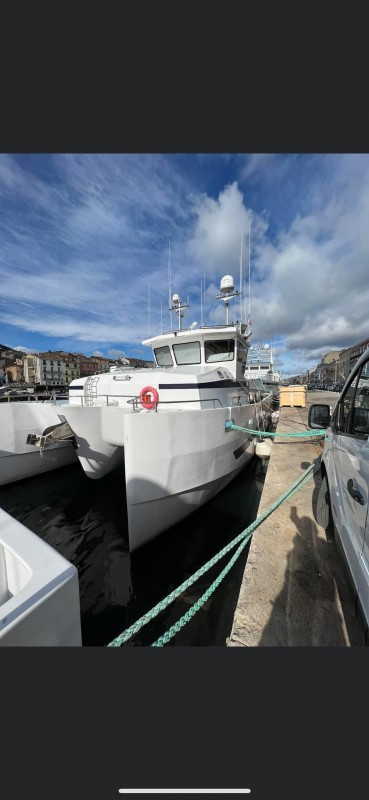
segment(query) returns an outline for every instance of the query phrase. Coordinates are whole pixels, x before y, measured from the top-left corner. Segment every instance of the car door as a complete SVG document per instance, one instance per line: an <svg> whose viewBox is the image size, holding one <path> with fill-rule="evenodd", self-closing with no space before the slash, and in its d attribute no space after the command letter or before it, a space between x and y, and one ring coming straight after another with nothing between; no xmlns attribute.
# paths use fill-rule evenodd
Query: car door
<svg viewBox="0 0 369 800"><path fill-rule="evenodd" d="M366 440L361 450L361 476L366 485L368 496L369 490L369 358L364 365L360 374L357 389L354 407L352 425L354 431L366 435ZM368 528L369 522L369 501L367 504L367 515L365 525L363 546L359 562L361 583L360 581L359 595L360 602L369 625L369 532Z"/></svg>
<svg viewBox="0 0 369 800"><path fill-rule="evenodd" d="M355 585L361 600L368 594L368 541L366 535L368 512L369 478L369 358L354 374L335 410L332 431L332 458L330 482L331 501L333 514L341 541L351 570ZM366 554L366 563L364 557L364 549Z"/></svg>

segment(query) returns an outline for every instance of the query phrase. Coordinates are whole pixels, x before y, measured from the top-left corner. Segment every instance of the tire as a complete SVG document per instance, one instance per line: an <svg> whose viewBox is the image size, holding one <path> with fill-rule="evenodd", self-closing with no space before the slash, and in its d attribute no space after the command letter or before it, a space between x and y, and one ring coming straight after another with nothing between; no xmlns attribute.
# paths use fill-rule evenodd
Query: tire
<svg viewBox="0 0 369 800"><path fill-rule="evenodd" d="M316 520L318 524L326 530L326 532L333 536L334 534L334 527L331 508L329 489L326 474L322 478L321 484L318 490L316 509Z"/></svg>

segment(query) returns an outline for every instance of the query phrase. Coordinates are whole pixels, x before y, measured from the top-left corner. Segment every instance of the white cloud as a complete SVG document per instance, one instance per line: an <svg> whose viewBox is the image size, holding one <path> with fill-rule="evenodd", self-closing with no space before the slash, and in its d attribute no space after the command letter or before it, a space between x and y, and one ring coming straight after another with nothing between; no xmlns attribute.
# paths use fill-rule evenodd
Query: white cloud
<svg viewBox="0 0 369 800"><path fill-rule="evenodd" d="M247 157L245 166L241 170L241 179L248 179L260 173L265 173L266 169L273 168L273 163L276 159L276 156L272 154L252 154Z"/></svg>
<svg viewBox="0 0 369 800"><path fill-rule="evenodd" d="M113 348L108 350L108 356L113 359L117 359L123 357L127 356L126 355L125 351L119 349Z"/></svg>
<svg viewBox="0 0 369 800"><path fill-rule="evenodd" d="M352 344L368 335L369 280L369 155L317 155L299 159L295 156L256 154L247 157L238 174L241 185L232 177L217 194L198 193L183 169L185 155L178 171L169 157L154 155L58 155L54 157L55 183L47 183L28 169L21 168L13 156L0 156L0 319L18 330L110 347L109 353L125 353L126 344L135 345L148 335L148 285L151 293L151 334L160 330L162 310L164 331L169 325L167 271L169 238L172 250L172 289L191 302L184 321L200 320L200 279L206 278L205 314L207 323L224 321L224 306L215 300L222 274L232 274L239 289L240 239L243 234L243 278L248 291L248 228L251 220L251 297L242 297L251 307L254 341L280 339L279 356L288 365ZM272 190L275 203L281 202L287 178L290 186L288 214L280 224L270 214L268 199ZM203 156L196 158L199 171L222 159L222 170L230 168L232 157ZM268 215L250 208L252 198L261 185L268 187L257 208L268 208ZM234 301L234 316L240 318L239 303ZM294 188L299 185L299 197L294 197Z"/></svg>
<svg viewBox="0 0 369 800"><path fill-rule="evenodd" d="M21 351L22 352L29 354L34 354L38 352L38 351L33 348L30 348L23 346L16 345L18 346L14 346L12 349Z"/></svg>
<svg viewBox="0 0 369 800"><path fill-rule="evenodd" d="M244 247L246 246L250 222L252 229L252 236L258 238L267 230L267 223L262 217L248 210L244 204L243 194L239 190L237 182L233 182L225 187L216 200L206 195L202 195L194 201L194 211L197 217L194 228L194 233L188 244L188 251L205 272L212 275L217 274L221 269L223 274L239 274L239 267L241 236L244 240Z"/></svg>

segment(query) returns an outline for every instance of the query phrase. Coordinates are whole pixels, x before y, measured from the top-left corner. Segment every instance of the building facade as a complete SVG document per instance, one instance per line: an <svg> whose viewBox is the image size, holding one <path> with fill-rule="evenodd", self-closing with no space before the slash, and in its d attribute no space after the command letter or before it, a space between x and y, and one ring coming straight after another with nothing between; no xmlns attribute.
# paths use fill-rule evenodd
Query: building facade
<svg viewBox="0 0 369 800"><path fill-rule="evenodd" d="M15 358L12 363L5 366L6 375L7 375L9 382L24 382L25 378L24 373L24 369L23 358Z"/></svg>
<svg viewBox="0 0 369 800"><path fill-rule="evenodd" d="M36 373L37 359L37 355L32 354L28 354L23 358L24 372L24 379L27 383L32 384L36 383Z"/></svg>
<svg viewBox="0 0 369 800"><path fill-rule="evenodd" d="M71 382L73 380L80 377L80 372L79 361L73 356L64 362L65 366L65 385L69 385Z"/></svg>
<svg viewBox="0 0 369 800"><path fill-rule="evenodd" d="M35 372L35 382L41 384L48 386L66 386L66 372L65 363L58 353L49 351L44 353L39 353L36 359Z"/></svg>

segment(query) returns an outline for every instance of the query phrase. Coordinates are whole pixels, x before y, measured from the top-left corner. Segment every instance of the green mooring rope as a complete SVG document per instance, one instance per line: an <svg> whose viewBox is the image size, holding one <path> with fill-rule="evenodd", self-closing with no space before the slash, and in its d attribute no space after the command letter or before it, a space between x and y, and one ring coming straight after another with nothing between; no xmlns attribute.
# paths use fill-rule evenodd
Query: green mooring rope
<svg viewBox="0 0 369 800"><path fill-rule="evenodd" d="M256 529L282 502L292 496L310 480L313 474L314 464L311 464L305 472L275 501L270 505L267 510L217 554L165 598L107 645L109 647L119 647L133 636L145 625L153 619L163 610L213 566L236 545L240 542L242 543L229 562L217 578L206 591L184 615L166 632L150 646L159 647L165 645L197 612L216 589L235 562Z"/></svg>
<svg viewBox="0 0 369 800"><path fill-rule="evenodd" d="M292 438L302 437L321 436L326 434L326 429L288 433L268 432L260 430L255 430L242 427L236 425L230 420L226 422L226 430L232 430L232 429L246 432L258 435L264 437L276 437L276 436Z"/></svg>

